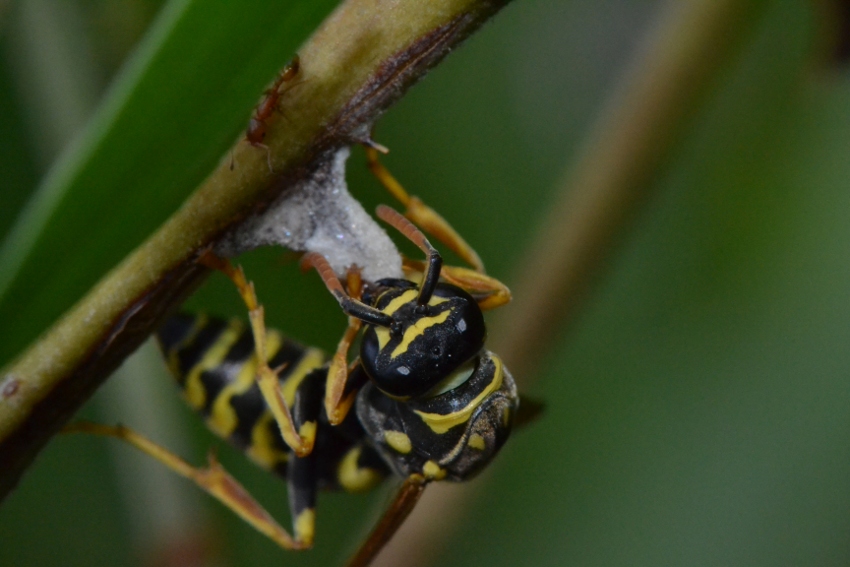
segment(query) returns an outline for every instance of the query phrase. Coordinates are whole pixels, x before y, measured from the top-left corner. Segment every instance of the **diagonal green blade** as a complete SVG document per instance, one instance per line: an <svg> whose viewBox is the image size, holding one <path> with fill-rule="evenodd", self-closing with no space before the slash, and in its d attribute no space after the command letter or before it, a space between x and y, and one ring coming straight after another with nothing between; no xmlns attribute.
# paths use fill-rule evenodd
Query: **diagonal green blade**
<svg viewBox="0 0 850 567"><path fill-rule="evenodd" d="M174 0L167 4L137 50L119 74L87 128L54 165L0 246L0 321L5 321L5 338L0 343L0 365L8 361L169 216L208 173L245 126L253 106L265 86L336 3L332 0L243 0L239 2Z"/></svg>

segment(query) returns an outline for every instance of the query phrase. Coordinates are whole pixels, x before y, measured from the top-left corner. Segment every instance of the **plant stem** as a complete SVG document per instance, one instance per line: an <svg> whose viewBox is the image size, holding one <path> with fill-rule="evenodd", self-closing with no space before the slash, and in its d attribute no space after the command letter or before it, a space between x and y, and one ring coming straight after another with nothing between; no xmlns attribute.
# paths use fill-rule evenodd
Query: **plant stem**
<svg viewBox="0 0 850 567"><path fill-rule="evenodd" d="M504 0L439 0L398 2L383 0L349 0L343 3L299 50L304 84L290 92L281 111L289 119L271 124L265 142L270 147L270 165L265 154L242 142L231 150L239 168L233 171L227 158L172 217L0 375L0 499L12 489L32 459L120 363L156 328L163 318L201 282L208 272L194 262L198 255L249 214L262 210L272 199L313 172L339 148L367 139L373 121L434 65L505 4Z"/></svg>

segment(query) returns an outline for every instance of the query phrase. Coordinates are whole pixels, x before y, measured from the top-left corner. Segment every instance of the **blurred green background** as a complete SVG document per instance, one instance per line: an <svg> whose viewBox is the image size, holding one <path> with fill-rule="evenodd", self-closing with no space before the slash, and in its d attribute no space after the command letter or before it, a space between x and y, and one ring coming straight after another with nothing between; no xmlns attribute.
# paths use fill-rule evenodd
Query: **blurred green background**
<svg viewBox="0 0 850 567"><path fill-rule="evenodd" d="M544 417L515 436L488 472L473 483L478 498L466 501L458 523L441 522L443 539L433 546L435 565L845 565L850 563L850 81L847 68L827 57L827 28L816 9L827 2L766 2L716 79L654 181L655 191L570 331L556 337L528 391L548 404ZM477 249L492 274L510 284L540 220L613 87L666 3L619 0L517 0L434 71L380 121L376 138L393 150L385 162L408 188L442 212ZM177 565L175 550L205 541L209 565L339 565L388 499L387 489L363 496L322 494L315 551L285 554L205 496L111 441L69 437L54 439L0 509L0 566ZM159 11L161 2L141 0L36 0L0 3L0 234L5 234L59 152L79 133L111 79ZM287 526L285 487L212 437L180 401L154 351L146 347L112 378L83 412L92 419L129 424L199 464L213 444L228 468ZM242 260L274 325L305 342L332 349L346 320L313 273L302 276L281 250L260 250ZM229 283L214 277L188 305L222 315L242 315L244 311ZM370 208L386 199L356 149L349 165L349 188ZM14 308L3 305L2 344L26 344L45 324L14 318ZM94 282L115 260L92 258L72 280ZM46 251L42 278L62 280L67 274L55 272ZM82 292L67 288L56 302L69 307ZM83 219L68 240L93 230Z"/></svg>

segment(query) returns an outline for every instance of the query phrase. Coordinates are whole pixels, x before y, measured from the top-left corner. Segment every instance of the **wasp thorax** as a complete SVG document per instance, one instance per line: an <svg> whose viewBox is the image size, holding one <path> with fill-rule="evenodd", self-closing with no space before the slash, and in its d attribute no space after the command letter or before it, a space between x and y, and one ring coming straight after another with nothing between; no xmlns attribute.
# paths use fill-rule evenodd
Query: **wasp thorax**
<svg viewBox="0 0 850 567"><path fill-rule="evenodd" d="M414 287L393 287L380 296L374 306L394 319L390 328L371 326L365 331L361 345L361 363L377 387L389 395L402 398L416 397L426 393L457 369L478 354L483 347L486 335L482 312L475 301L467 292L453 285L440 283L425 305L417 304L419 289Z"/></svg>
<svg viewBox="0 0 850 567"><path fill-rule="evenodd" d="M358 394L356 411L360 422L387 464L399 475L421 474L432 480L462 481L473 477L485 467L498 452L510 434L519 399L513 378L497 355L485 351L472 362L471 374L464 373L468 378L453 388L434 396L403 401L390 398L382 393L372 384L365 385Z"/></svg>

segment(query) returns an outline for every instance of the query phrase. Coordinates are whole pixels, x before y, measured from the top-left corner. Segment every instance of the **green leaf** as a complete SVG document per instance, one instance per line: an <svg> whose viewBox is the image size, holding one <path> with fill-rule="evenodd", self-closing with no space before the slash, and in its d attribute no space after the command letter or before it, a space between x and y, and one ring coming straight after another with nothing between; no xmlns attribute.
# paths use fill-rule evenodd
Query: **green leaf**
<svg viewBox="0 0 850 567"><path fill-rule="evenodd" d="M0 321L15 321L15 331L0 346L0 364L8 360L71 305L105 273L162 223L202 180L241 132L264 87L335 4L332 0L211 2L176 0L170 1L115 81L85 131L54 165L0 247Z"/></svg>

